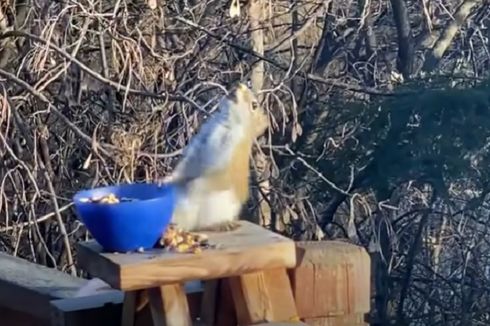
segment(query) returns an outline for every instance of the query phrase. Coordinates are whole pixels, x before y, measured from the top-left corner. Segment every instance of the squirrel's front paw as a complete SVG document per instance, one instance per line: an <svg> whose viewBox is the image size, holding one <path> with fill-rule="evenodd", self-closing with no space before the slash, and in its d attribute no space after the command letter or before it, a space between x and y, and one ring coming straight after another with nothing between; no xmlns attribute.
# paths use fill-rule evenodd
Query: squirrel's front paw
<svg viewBox="0 0 490 326"><path fill-rule="evenodd" d="M226 232L233 231L239 228L241 224L237 221L227 221L225 222L217 223L206 227L200 228L199 231L218 232Z"/></svg>

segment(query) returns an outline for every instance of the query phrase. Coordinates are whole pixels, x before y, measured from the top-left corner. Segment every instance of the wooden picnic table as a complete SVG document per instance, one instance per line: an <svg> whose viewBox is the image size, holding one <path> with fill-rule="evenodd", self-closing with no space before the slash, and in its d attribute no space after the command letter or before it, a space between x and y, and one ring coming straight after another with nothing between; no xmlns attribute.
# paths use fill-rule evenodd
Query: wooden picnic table
<svg viewBox="0 0 490 326"><path fill-rule="evenodd" d="M226 282L230 291L238 325L249 325L262 322L284 322L296 320L298 317L287 270L296 266L296 250L294 241L265 229L258 225L242 220L239 229L228 232L208 232L209 244L216 248L204 249L201 254L168 252L162 249L155 249L139 253L116 254L103 251L99 244L93 240L79 243L78 248L78 265L93 277L98 277L117 289L125 291L125 298L123 310L123 325L133 325L136 294L141 291L148 291L151 310L154 325L179 326L189 326L193 324L190 315L187 301L183 286L184 282L194 280L218 280ZM214 282L206 282L209 286L205 288L204 300L207 307L208 320L214 320L216 293L212 294Z"/></svg>

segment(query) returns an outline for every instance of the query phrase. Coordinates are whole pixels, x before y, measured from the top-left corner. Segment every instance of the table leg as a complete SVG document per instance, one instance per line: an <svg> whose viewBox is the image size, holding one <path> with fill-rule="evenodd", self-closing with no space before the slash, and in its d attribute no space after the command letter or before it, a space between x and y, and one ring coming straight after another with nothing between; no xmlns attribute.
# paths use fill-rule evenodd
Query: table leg
<svg viewBox="0 0 490 326"><path fill-rule="evenodd" d="M201 303L200 315L201 323L204 325L208 325L210 326L215 325L216 312L217 306L217 293L220 287L219 280L208 280L203 282L203 293Z"/></svg>
<svg viewBox="0 0 490 326"><path fill-rule="evenodd" d="M228 279L221 279L219 284L219 288L217 305L215 322L212 326L237 326L237 318L231 290L230 284Z"/></svg>
<svg viewBox="0 0 490 326"><path fill-rule="evenodd" d="M182 284L172 284L170 285L166 285L148 290L150 304L153 321L154 326L192 326L192 321L190 315L186 294Z"/></svg>
<svg viewBox="0 0 490 326"><path fill-rule="evenodd" d="M205 281L204 284L204 289L201 304L201 311L200 313L201 325L210 326L237 326L235 309L229 283L227 279L215 279L217 280Z"/></svg>
<svg viewBox="0 0 490 326"><path fill-rule="evenodd" d="M229 278L230 285L236 311L239 326L263 322L281 322L294 321L298 320L296 308L291 286L286 269L273 269Z"/></svg>
<svg viewBox="0 0 490 326"><path fill-rule="evenodd" d="M121 322L122 326L132 326L134 325L136 309L137 292L136 291L133 291L129 292L125 292L124 297L123 305L122 318Z"/></svg>

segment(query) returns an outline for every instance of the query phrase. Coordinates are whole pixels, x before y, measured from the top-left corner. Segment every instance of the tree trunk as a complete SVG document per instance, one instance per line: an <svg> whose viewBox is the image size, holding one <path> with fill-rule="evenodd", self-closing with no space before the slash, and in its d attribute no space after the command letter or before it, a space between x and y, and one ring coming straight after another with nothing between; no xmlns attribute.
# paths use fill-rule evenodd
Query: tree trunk
<svg viewBox="0 0 490 326"><path fill-rule="evenodd" d="M266 225L270 223L271 217L271 209L269 205L270 184L269 180L264 180L263 176L269 166L268 159L262 151L256 150L254 153L254 159L257 167L256 170L256 180L258 180L258 190L255 195L255 196L259 203L259 216L254 222L259 224ZM263 56L264 54L264 35L262 23L264 17L263 13L264 9L264 5L262 0L251 0L249 3L250 31L250 35L253 51ZM254 66L252 70L251 77L252 89L256 92L260 91L263 87L264 81L264 61L260 59ZM263 95L259 95L259 103L263 102Z"/></svg>
<svg viewBox="0 0 490 326"><path fill-rule="evenodd" d="M413 64L413 54L414 50L412 36L409 18L405 0L391 0L391 4L393 9L393 15L397 31L398 43L398 55L397 68L402 74L405 79L409 79L412 72Z"/></svg>

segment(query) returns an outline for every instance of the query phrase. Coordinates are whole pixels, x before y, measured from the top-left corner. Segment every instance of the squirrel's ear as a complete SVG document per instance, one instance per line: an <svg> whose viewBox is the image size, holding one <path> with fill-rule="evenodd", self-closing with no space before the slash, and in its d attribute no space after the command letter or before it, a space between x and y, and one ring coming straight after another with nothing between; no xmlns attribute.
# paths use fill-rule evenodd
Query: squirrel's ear
<svg viewBox="0 0 490 326"><path fill-rule="evenodd" d="M238 93L242 92L239 90L240 86L241 85L236 85L238 86L234 87L231 89L226 97L229 100L235 103L238 103L240 98L240 94Z"/></svg>
<svg viewBox="0 0 490 326"><path fill-rule="evenodd" d="M247 103L252 101L252 96L251 91L246 85L242 83L238 83L234 90L230 93L231 97L232 100L237 103L241 102L245 102Z"/></svg>
<svg viewBox="0 0 490 326"><path fill-rule="evenodd" d="M252 102L254 97L250 88L249 88L243 83L238 83L229 93L227 96L228 100L229 100L237 104L244 103L248 103Z"/></svg>
<svg viewBox="0 0 490 326"><path fill-rule="evenodd" d="M243 83L238 83L237 88L238 89L243 92L248 92L249 90L249 88Z"/></svg>

